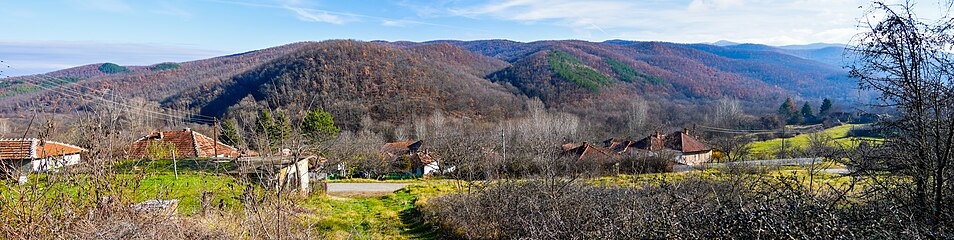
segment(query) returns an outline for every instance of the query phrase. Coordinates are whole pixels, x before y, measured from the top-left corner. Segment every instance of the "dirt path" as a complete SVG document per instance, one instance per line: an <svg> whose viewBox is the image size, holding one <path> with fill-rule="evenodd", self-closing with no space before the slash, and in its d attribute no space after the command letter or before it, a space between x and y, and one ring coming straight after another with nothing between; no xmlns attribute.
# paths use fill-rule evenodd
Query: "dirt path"
<svg viewBox="0 0 954 240"><path fill-rule="evenodd" d="M328 183L328 194L333 195L358 196L365 196L384 195L395 191L411 184L409 183Z"/></svg>

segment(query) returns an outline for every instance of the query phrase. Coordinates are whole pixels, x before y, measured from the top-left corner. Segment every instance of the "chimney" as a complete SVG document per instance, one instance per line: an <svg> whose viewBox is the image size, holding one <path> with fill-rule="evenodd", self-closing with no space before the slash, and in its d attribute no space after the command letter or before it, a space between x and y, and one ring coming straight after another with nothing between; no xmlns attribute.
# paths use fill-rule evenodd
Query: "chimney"
<svg viewBox="0 0 954 240"><path fill-rule="evenodd" d="M689 128L684 128L684 134L689 135Z"/></svg>
<svg viewBox="0 0 954 240"><path fill-rule="evenodd" d="M186 127L186 129L185 127L183 131L186 132L190 132L191 130L191 128Z"/></svg>

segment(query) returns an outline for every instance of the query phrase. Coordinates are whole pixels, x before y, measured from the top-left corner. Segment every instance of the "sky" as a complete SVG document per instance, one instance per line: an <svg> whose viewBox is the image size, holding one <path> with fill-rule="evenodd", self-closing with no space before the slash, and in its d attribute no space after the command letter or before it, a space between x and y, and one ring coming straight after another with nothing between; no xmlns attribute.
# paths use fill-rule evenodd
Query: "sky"
<svg viewBox="0 0 954 240"><path fill-rule="evenodd" d="M779 45L818 43L847 43L858 31L858 19L863 16L868 1L860 0L597 0L581 1L559 0L416 0L371 1L245 0L0 0L0 61L9 66L2 74L10 76L39 73L91 63L112 62L122 65L147 65L161 62L193 60L271 47L295 42L337 39L407 41L503 39L522 41L573 39L600 41L615 39L693 43L727 41Z"/></svg>

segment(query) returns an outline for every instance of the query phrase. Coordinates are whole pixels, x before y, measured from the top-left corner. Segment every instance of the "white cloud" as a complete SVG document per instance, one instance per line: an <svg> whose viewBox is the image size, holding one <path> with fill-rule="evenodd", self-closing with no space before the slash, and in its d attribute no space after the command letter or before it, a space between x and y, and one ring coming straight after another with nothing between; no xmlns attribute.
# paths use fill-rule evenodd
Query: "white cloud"
<svg viewBox="0 0 954 240"><path fill-rule="evenodd" d="M153 13L172 16L189 19L194 15L190 12L176 6L166 1L160 1L157 9L152 11Z"/></svg>
<svg viewBox="0 0 954 240"><path fill-rule="evenodd" d="M694 0L689 4L688 9L691 11L719 10L722 10L737 7L742 7L746 4L747 0Z"/></svg>
<svg viewBox="0 0 954 240"><path fill-rule="evenodd" d="M778 45L797 44L816 42L846 42L854 35L858 17L862 16L864 9L857 8L868 4L863 0L686 0L681 1L647 0L643 1L609 0L577 1L567 0L500 0L482 4L456 7L447 11L454 15L475 18L491 18L531 24L549 24L570 28L576 37L589 40L617 38L682 42L711 42L719 40L742 41Z"/></svg>
<svg viewBox="0 0 954 240"><path fill-rule="evenodd" d="M111 62L123 65L149 65L162 62L177 62L201 59L224 55L231 52L195 48L188 46L157 44L125 43L92 42L52 41L31 41L27 42L0 42L0 55L5 64L12 67L3 70L3 75L13 76L42 73L93 63Z"/></svg>
<svg viewBox="0 0 954 240"><path fill-rule="evenodd" d="M299 20L311 22L319 22L335 24L339 25L354 21L355 19L351 17L340 15L333 14L323 11L318 11L310 9L291 7L285 7L285 8L295 13Z"/></svg>
<svg viewBox="0 0 954 240"><path fill-rule="evenodd" d="M381 21L381 25L383 26L396 27L405 27L412 24L416 24L417 23L413 21L403 20L399 20L385 19Z"/></svg>

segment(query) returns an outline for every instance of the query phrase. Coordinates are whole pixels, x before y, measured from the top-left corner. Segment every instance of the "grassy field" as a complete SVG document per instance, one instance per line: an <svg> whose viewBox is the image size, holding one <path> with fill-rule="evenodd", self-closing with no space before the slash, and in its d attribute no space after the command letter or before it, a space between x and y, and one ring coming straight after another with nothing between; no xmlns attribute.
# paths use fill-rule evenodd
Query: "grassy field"
<svg viewBox="0 0 954 240"><path fill-rule="evenodd" d="M784 139L784 143L788 149L805 147L809 145L813 137L819 137L819 139L830 139L829 144L837 144L846 147L856 146L860 140L877 140L879 139L864 137L849 137L848 132L854 127L860 127L864 124L845 124L836 127L830 128L815 134L803 134ZM770 140L754 142L752 145L752 157L756 159L770 159L775 158L783 143L782 137Z"/></svg>
<svg viewBox="0 0 954 240"><path fill-rule="evenodd" d="M360 239L438 239L439 235L428 225L424 222L420 212L418 206L426 203L427 198L458 191L453 181L439 180L419 181L398 191L381 196L369 197L356 197L348 198L320 195L312 195L301 205L316 212L306 220L312 222L317 229L333 239L355 238Z"/></svg>
<svg viewBox="0 0 954 240"><path fill-rule="evenodd" d="M461 182L453 180L417 180L383 181L353 179L342 182L362 182L407 183L411 184L395 192L375 196L359 195L360 196L314 194L294 199L295 204L302 209L298 218L329 239L438 239L442 237L424 219L420 211L430 198L462 191L459 184L481 184ZM201 161L184 161L176 166L179 170L178 180L171 169L172 161L138 161L115 165L122 172L116 175L117 186L126 189L136 202L154 199L176 199L180 201L177 211L184 218L202 218L195 213L203 206L230 211L241 211L244 207L239 199L245 191L261 191L262 187L255 187L231 176L221 173L210 173L210 171L220 171L223 166L216 166L210 170L203 170ZM804 184L819 183L838 185L849 181L850 177L821 173L812 176L802 169L765 168L757 169L737 169L716 168L699 171L676 173L667 173L612 176L581 180L596 185L623 187L637 187L646 184L660 184L677 182L692 177L719 179L729 179L740 176L747 177L763 176L769 179L793 179ZM762 175L750 174L749 170ZM824 184L815 184L819 189Z"/></svg>

